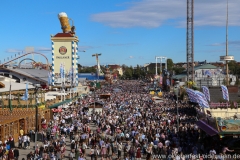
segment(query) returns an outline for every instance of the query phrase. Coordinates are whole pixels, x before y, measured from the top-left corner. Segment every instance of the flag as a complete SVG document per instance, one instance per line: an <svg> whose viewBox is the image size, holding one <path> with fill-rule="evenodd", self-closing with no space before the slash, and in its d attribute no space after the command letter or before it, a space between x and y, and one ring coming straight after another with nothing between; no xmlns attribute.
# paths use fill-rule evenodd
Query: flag
<svg viewBox="0 0 240 160"><path fill-rule="evenodd" d="M162 83L162 79L163 79L161 75L159 79L161 81L159 81L161 85Z"/></svg>
<svg viewBox="0 0 240 160"><path fill-rule="evenodd" d="M166 79L166 82L167 86L170 86L170 80L168 79Z"/></svg>
<svg viewBox="0 0 240 160"><path fill-rule="evenodd" d="M51 85L51 77L52 73L50 71L48 74L48 85Z"/></svg>
<svg viewBox="0 0 240 160"><path fill-rule="evenodd" d="M60 68L60 78L63 78L63 65L61 63Z"/></svg>
<svg viewBox="0 0 240 160"><path fill-rule="evenodd" d="M199 106L206 108L209 108L209 105L207 100L205 96L202 92L196 91L195 90L195 94L197 98Z"/></svg>
<svg viewBox="0 0 240 160"><path fill-rule="evenodd" d="M22 96L22 100L27 101L28 99L28 82L26 85L26 89L23 97Z"/></svg>
<svg viewBox="0 0 240 160"><path fill-rule="evenodd" d="M63 70L62 73L63 71L62 75L63 73L63 78L65 78L65 65L63 65Z"/></svg>
<svg viewBox="0 0 240 160"><path fill-rule="evenodd" d="M68 79L71 83L71 68L68 73Z"/></svg>
<svg viewBox="0 0 240 160"><path fill-rule="evenodd" d="M210 102L210 95L208 87L204 86L202 86L203 93L208 101Z"/></svg>
<svg viewBox="0 0 240 160"><path fill-rule="evenodd" d="M195 91L194 90L187 88L186 87L186 91L188 95L190 101L196 103L198 103L197 96L196 98Z"/></svg>
<svg viewBox="0 0 240 160"><path fill-rule="evenodd" d="M223 85L221 85L221 87L223 95L223 99L227 100L228 102L229 100L229 95L227 87Z"/></svg>
<svg viewBox="0 0 240 160"><path fill-rule="evenodd" d="M9 103L8 101L8 106L11 112L12 110L11 97L11 81L10 83L9 96L9 101L8 99Z"/></svg>
<svg viewBox="0 0 240 160"><path fill-rule="evenodd" d="M210 76L212 76L212 73L208 70L206 70L205 73L205 75Z"/></svg>
<svg viewBox="0 0 240 160"><path fill-rule="evenodd" d="M99 89L101 88L101 86L100 82L96 82L96 88Z"/></svg>
<svg viewBox="0 0 240 160"><path fill-rule="evenodd" d="M71 83L74 84L74 70L72 66L71 71Z"/></svg>

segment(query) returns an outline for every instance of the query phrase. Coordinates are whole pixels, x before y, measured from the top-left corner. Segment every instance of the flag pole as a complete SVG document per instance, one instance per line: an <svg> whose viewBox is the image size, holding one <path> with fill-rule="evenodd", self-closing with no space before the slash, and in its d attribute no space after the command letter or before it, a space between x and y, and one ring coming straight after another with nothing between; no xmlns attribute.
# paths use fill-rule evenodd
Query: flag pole
<svg viewBox="0 0 240 160"><path fill-rule="evenodd" d="M65 100L65 63L64 61L63 70L63 74L64 72L63 77L63 88L64 98L64 102Z"/></svg>
<svg viewBox="0 0 240 160"><path fill-rule="evenodd" d="M9 97L9 107L11 113L12 111L11 98L11 78L10 80L10 84Z"/></svg>
<svg viewBox="0 0 240 160"><path fill-rule="evenodd" d="M73 84L72 79L72 75L73 77L72 72L72 68L70 68L70 100L72 97L72 92L71 94L72 86L72 82Z"/></svg>
<svg viewBox="0 0 240 160"><path fill-rule="evenodd" d="M26 95L27 99L27 103L26 101L27 105L27 111L28 109L28 94L27 96L28 92L27 91ZM28 87L28 83L27 81L27 85Z"/></svg>
<svg viewBox="0 0 240 160"><path fill-rule="evenodd" d="M61 84L61 88L62 86L62 63L60 66L60 74ZM61 90L61 103L62 101L62 88Z"/></svg>

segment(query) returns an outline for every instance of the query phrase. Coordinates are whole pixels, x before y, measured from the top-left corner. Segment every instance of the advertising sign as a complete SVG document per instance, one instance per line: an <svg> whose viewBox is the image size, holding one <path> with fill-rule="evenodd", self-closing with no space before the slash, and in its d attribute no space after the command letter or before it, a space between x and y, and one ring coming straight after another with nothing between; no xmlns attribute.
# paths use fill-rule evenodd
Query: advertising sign
<svg viewBox="0 0 240 160"><path fill-rule="evenodd" d="M234 57L232 56L220 56L220 61L230 61L234 60Z"/></svg>
<svg viewBox="0 0 240 160"><path fill-rule="evenodd" d="M240 120L238 119L235 120L233 119L226 120L219 117L218 119L217 117L217 123L219 130L219 131L224 132L240 132Z"/></svg>

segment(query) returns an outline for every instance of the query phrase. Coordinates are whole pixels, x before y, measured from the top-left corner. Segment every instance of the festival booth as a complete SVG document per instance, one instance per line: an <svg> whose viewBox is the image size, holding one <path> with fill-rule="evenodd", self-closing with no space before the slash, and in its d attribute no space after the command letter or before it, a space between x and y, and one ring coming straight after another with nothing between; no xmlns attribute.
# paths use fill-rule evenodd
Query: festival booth
<svg viewBox="0 0 240 160"><path fill-rule="evenodd" d="M101 102L93 102L93 103L89 104L88 109L89 107L89 112L91 113L94 109L95 108L95 112L99 112L97 113L102 112L103 112L103 103ZM95 107L94 104L95 103Z"/></svg>
<svg viewBox="0 0 240 160"><path fill-rule="evenodd" d="M155 97L152 97L152 100L156 103L163 103L164 102L163 99L157 96L153 96Z"/></svg>
<svg viewBox="0 0 240 160"><path fill-rule="evenodd" d="M229 101L229 96L228 89L227 87L222 85L221 89L225 102L219 102L215 103L213 102L209 102L210 100L210 95L209 91L207 87L203 87L203 93L189 89L186 90L189 95L189 98L192 103L194 99L194 98L198 98L198 104L202 107L197 111L198 113L198 121L196 122L197 126L209 135L212 136L216 135L217 136L222 137L236 137L240 138L240 112L239 105L237 102L233 102ZM193 95L195 96L190 96Z"/></svg>
<svg viewBox="0 0 240 160"><path fill-rule="evenodd" d="M1 110L0 108L0 139L3 143L7 138L12 137L15 139L15 143L16 141L17 143L20 129L24 130L24 134L28 133L31 130L35 130L35 109L26 109L14 108L10 113L10 110L6 108L2 108ZM38 130L40 131L46 127L48 122L49 122L50 117L50 113L49 109L41 108L39 108L38 121ZM42 124L45 123L44 125Z"/></svg>
<svg viewBox="0 0 240 160"><path fill-rule="evenodd" d="M102 99L110 99L111 95L110 93L106 94L99 94L99 98Z"/></svg>

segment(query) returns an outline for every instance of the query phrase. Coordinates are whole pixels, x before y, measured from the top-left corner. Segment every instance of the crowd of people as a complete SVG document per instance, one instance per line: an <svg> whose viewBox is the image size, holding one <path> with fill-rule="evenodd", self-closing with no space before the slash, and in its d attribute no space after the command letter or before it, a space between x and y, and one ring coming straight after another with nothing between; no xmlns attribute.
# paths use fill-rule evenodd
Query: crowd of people
<svg viewBox="0 0 240 160"><path fill-rule="evenodd" d="M153 96L149 94L148 87L152 84L139 81L125 81L119 81L113 84L104 86L100 89L96 90L95 94L89 94L75 102L69 108L63 108L62 112L55 113L47 128L40 132L41 136L40 141L34 150L27 155L26 159L51 159L51 160L68 158L71 160L75 159L80 160L84 160L89 159L93 160L102 159L111 160L115 159L119 160L162 159L176 160L199 159L203 159L202 155L207 154L214 156L222 152L222 147L217 139L210 137L199 129L195 123L197 119L197 107L180 100L177 103L172 92L164 92L162 95L162 101L154 101ZM89 108L89 104L93 103L96 99L103 106L100 110ZM23 145L18 146L28 148L28 136L22 136ZM100 99L100 94L107 94L110 93L109 97L105 99ZM225 152L230 150L226 148ZM178 106L178 115L177 112L177 104Z"/></svg>

